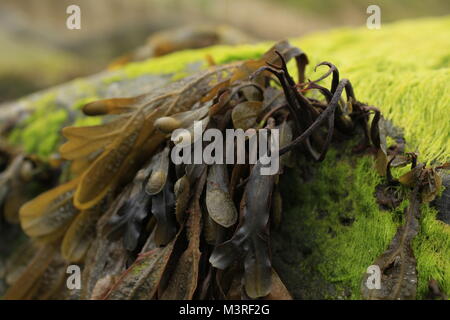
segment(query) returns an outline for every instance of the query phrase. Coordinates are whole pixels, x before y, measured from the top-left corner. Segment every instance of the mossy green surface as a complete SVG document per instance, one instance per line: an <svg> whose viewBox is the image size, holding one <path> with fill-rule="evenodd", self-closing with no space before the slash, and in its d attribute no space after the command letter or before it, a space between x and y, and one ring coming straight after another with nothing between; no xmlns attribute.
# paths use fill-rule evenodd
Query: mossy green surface
<svg viewBox="0 0 450 320"><path fill-rule="evenodd" d="M88 117L79 115L80 116L76 117L76 120L70 125L79 127L82 126L90 126L99 125L102 121L103 117L99 116L90 116ZM95 96L90 96L92 97L83 98L76 101L71 108L73 110L77 110L81 112L81 108L88 103L101 99L99 97Z"/></svg>
<svg viewBox="0 0 450 320"><path fill-rule="evenodd" d="M101 117L84 117L81 113L81 107L90 102L98 100L98 97L91 97L79 99L71 106L67 108L59 104L54 93L50 92L40 97L36 102L30 102L30 106L34 111L16 127L12 131L8 138L10 143L21 147L26 153L37 155L45 159L53 153L57 152L57 148L63 140L61 133L61 129L66 125L81 126L96 125L102 122Z"/></svg>
<svg viewBox="0 0 450 320"><path fill-rule="evenodd" d="M265 43L253 45L241 45L237 47L233 47L224 45L210 47L202 49L198 49L186 50L174 53L164 56L147 60L143 62L136 62L125 65L122 69L123 73L115 75L110 78L105 78L103 82L108 83L122 80L127 78L133 78L147 74L173 74L173 79L175 80L187 75L197 70L206 68L208 64L206 57L209 56L213 58L214 63L219 64L224 64L235 61L247 59L257 59L265 52L270 45Z"/></svg>
<svg viewBox="0 0 450 320"><path fill-rule="evenodd" d="M374 160L372 156L360 156L352 154L348 147L339 146L330 150L324 162L312 164L301 163L297 169L290 169L280 182L283 200L283 220L280 226L272 235L272 246L274 265L295 298L306 299L361 299L361 282L366 270L389 245L399 226L403 223L404 211L409 203L406 199L394 210L382 210L377 203L374 195L376 186L383 182L383 178L378 175L374 168ZM435 219L436 211L428 205L422 205L420 223L420 232L412 244L417 261L418 281L417 298L425 298L428 292L428 281L435 278L446 295L450 294L450 227Z"/></svg>
<svg viewBox="0 0 450 320"><path fill-rule="evenodd" d="M447 296L450 296L450 226L436 219L437 211L426 203L421 209L420 234L414 239L414 251L417 261L417 268L419 281L418 284L418 298L424 298L428 292L428 280L435 279Z"/></svg>
<svg viewBox="0 0 450 320"><path fill-rule="evenodd" d="M283 220L279 230L275 231L273 244L275 267L280 269L281 274L288 277L285 282L297 298L312 299L335 298L360 298L360 287L362 278L367 267L373 263L374 259L386 249L395 233L398 222L395 213L381 210L374 197L375 188L381 181L373 166L373 158L369 156L354 156L347 148L331 149L324 162L306 165L302 164L295 172L286 174L281 183L284 207ZM298 273L302 275L300 283L295 283Z"/></svg>
<svg viewBox="0 0 450 320"><path fill-rule="evenodd" d="M17 127L13 131L9 137L9 141L22 147L26 153L40 155L38 156L46 157L53 153L61 139L60 131L64 124L68 118L68 112L64 109L57 106L56 102L56 98L54 94L48 93L35 102L34 112L28 117Z"/></svg>

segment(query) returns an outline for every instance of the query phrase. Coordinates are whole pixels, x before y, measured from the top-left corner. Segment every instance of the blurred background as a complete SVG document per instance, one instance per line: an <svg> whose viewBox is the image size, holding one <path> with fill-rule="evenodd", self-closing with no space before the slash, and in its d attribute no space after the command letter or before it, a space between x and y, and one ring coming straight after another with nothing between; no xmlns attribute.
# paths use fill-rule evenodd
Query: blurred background
<svg viewBox="0 0 450 320"><path fill-rule="evenodd" d="M374 1L356 0L151 0L0 0L0 102L14 99L37 90L109 68L113 68L128 62L165 54L175 50L192 47L200 47L218 43L235 44L265 40L279 40L284 38L300 36L315 31L324 30L340 26L364 26L368 15L365 10L372 4L380 6L382 23L409 18L450 14L450 1L446 0L378 0ZM73 3L81 7L81 30L69 30L66 26L66 8Z"/></svg>

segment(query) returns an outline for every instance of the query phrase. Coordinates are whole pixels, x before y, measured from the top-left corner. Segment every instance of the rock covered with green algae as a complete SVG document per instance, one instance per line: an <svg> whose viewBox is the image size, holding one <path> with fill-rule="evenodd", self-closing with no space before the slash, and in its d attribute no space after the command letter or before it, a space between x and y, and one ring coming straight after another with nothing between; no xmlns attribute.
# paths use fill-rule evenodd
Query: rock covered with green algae
<svg viewBox="0 0 450 320"><path fill-rule="evenodd" d="M295 298L304 299L361 299L360 288L363 276L367 268L389 245L398 228L402 223L403 212L409 201L404 201L394 210L381 210L374 195L376 186L382 182L382 178L374 171L374 159L369 156L355 156L351 151L350 145L346 145L330 150L324 162L306 166L307 171L297 168L290 174L284 175L280 185L283 199L283 223L272 233L272 242L273 262L282 279ZM418 283L417 298L424 298L428 292L428 283L431 278L437 280L441 288L447 295L450 291L450 226L436 219L437 211L427 204L422 206L421 229L413 244L417 261Z"/></svg>
<svg viewBox="0 0 450 320"><path fill-rule="evenodd" d="M296 298L360 298L359 287L365 269L388 246L400 221L399 216L406 203L394 212L379 210L373 195L376 185L381 181L372 168L373 160L368 157L355 159L349 155L339 155L336 151L330 153L324 163L312 166L314 175L310 180L300 173L294 175L290 192L286 192L284 219L279 231L275 233L273 240L274 263L283 279ZM333 62L339 69L342 77L351 79L358 99L369 102L382 110L385 116L404 129L409 148L419 151L421 160L445 161L450 153L450 126L447 109L450 104L448 92L450 57L445 49L450 43L446 30L450 27L450 17L407 21L382 26L382 30L344 29L317 34L291 41L306 52L311 60L306 74L311 78L316 78L312 69L315 64L324 60ZM101 98L124 96L135 96L207 67L207 54L218 64L259 57L272 43L234 47L221 46L181 52L143 62L130 64L117 71L107 72L38 93L0 108L0 120L10 119L19 110L22 118L9 136L10 141L23 147L26 152L48 157L62 141L60 128L71 123L83 125L99 123L97 118L83 118L79 109L84 103ZM428 279L436 279L445 293L450 294L450 227L435 219L436 211L427 205L422 209L421 230L414 243L419 279L418 298L425 297Z"/></svg>
<svg viewBox="0 0 450 320"><path fill-rule="evenodd" d="M287 278L282 278L295 297L303 299L344 298L359 298L359 289L363 274L375 257L385 250L396 231L393 213L380 210L374 196L375 187L381 182L381 178L373 169L373 160L367 156L355 158L347 146L344 151L339 147L339 152L335 149L331 149L324 162L306 166L307 170L294 169L292 174L284 175L281 184L284 203L283 222L273 235L274 267Z"/></svg>

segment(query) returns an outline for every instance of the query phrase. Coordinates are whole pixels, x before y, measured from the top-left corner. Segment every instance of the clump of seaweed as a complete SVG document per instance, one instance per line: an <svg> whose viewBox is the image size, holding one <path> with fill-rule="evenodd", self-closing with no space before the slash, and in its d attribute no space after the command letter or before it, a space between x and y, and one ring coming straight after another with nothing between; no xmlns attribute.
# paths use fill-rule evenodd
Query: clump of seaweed
<svg viewBox="0 0 450 320"><path fill-rule="evenodd" d="M161 299L290 298L290 294L271 265L270 234L272 224L281 223L282 201L278 189L279 177L300 151L313 161L323 161L332 142L359 137L361 141L355 151L375 154L377 171L387 179L386 188L410 187L411 202L405 218L405 224L394 239L390 251L377 262L383 271L390 270L395 276L385 275L384 282L389 292L376 293L376 298L398 298L414 296L414 291L394 282L402 279L406 269L415 271L415 260L411 257L410 242L416 233L419 202L432 200L440 188L439 176L436 171L445 167L427 168L400 147L392 150L386 148L384 122L379 109L358 101L349 80L341 79L337 67L330 62L322 62L316 67L327 66L329 70L316 80L307 80L304 74L308 59L305 53L286 42L280 42L268 51L262 58L220 66L213 66L204 72L175 82L171 85L137 97L109 99L89 103L82 108L86 115L108 115L110 120L102 125L64 128L62 133L68 140L60 149L61 157L71 161L69 172L71 179L29 201L19 209L19 219L24 232L42 246L7 294L7 298L38 298L41 292L64 295L61 285L64 272L57 273L47 280L50 270L72 263L83 263L83 286L78 298L105 299ZM220 163L174 164L169 156L177 141L171 141L171 134L181 127L193 132L194 121L201 121L202 128L255 130L278 128L280 132L281 167L275 175L261 175L262 162L229 165ZM397 180L391 175L390 167L412 162L412 171ZM288 72L287 62L292 59L296 62L298 77L296 82ZM330 89L320 85L321 81L331 77ZM258 142L267 145L271 137Z"/></svg>

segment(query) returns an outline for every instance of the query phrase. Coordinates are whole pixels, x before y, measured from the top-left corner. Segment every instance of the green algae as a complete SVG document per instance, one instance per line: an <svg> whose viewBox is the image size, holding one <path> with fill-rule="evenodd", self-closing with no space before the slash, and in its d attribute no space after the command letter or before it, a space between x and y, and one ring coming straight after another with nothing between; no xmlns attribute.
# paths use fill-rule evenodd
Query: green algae
<svg viewBox="0 0 450 320"><path fill-rule="evenodd" d="M101 124L103 120L103 117L101 116L94 116L90 117L82 117L78 118L73 124L70 125L77 127L86 126L93 126Z"/></svg>
<svg viewBox="0 0 450 320"><path fill-rule="evenodd" d="M83 107L82 103L83 101L90 102L101 98L98 96L98 92L99 88L94 85L87 80L83 78L78 78L72 81L71 80L72 87L73 86L80 97L79 97L77 102L74 103L79 103L74 106L78 108L76 109Z"/></svg>
<svg viewBox="0 0 450 320"><path fill-rule="evenodd" d="M149 74L159 75L166 74L173 74L172 80L177 80L186 76L198 70L208 68L208 63L207 56L212 57L214 62L219 65L242 60L259 58L271 44L267 43L252 45L242 45L234 47L222 45L199 49L185 50L156 58L152 58L142 62L136 62L125 65L118 73L104 79L103 82L107 84L123 80L129 78L134 78Z"/></svg>
<svg viewBox="0 0 450 320"><path fill-rule="evenodd" d="M86 117L82 115L81 109L86 103L98 100L98 97L90 97L77 100L72 106L67 109L58 104L55 93L52 92L42 95L36 102L30 102L30 106L33 110L18 126L14 128L8 138L9 142L20 147L28 154L34 154L46 158L57 151L57 148L63 140L61 133L61 129L66 125L70 124L76 126L96 125L101 123L103 117ZM70 121L70 117L75 119ZM70 110L71 116L68 115Z"/></svg>
<svg viewBox="0 0 450 320"><path fill-rule="evenodd" d="M95 96L90 96L92 97L83 98L78 100L74 103L70 109L73 110L77 110L78 114L75 120L71 125L72 126L80 127L83 126L92 126L101 124L103 120L103 116L83 116L81 109L86 104L100 99L99 97Z"/></svg>
<svg viewBox="0 0 450 320"><path fill-rule="evenodd" d="M379 255L387 249L398 227L403 224L405 210L410 202L404 200L395 210L381 210L374 195L376 186L385 181L375 172L373 156L359 157L350 153L347 148L331 149L324 162L310 165L308 169L296 168L295 172L284 175L281 184L281 188L284 206L283 221L280 227L272 236L275 268L284 276L283 280L296 298L307 299L361 299L360 290L362 278L368 266L372 264ZM430 279L435 279L446 295L450 294L450 227L436 219L436 211L427 204L421 206L420 230L412 245L417 261L418 283L417 298L424 298L428 292L428 283ZM398 176L409 170L409 167L393 169L394 176ZM406 195L407 188L401 187ZM304 173L309 169L312 173Z"/></svg>
<svg viewBox="0 0 450 320"><path fill-rule="evenodd" d="M360 287L362 278L368 266L372 264L375 258L386 249L395 233L397 225L394 213L381 210L378 205L374 196L375 188L382 181L374 169L373 157L366 156L357 158L349 153L331 149L324 162L310 165L308 169L313 172L309 179L303 178L304 174L297 169L295 173L286 175L282 182L282 191L285 207L282 226L274 235L274 251L283 250L285 234L289 234L290 247L295 242L294 250L303 254L293 259L291 250L284 248L287 255L291 255L289 262L283 261L283 253L280 258L275 257L275 267L280 267L285 275L290 273L294 279L299 274L303 275L300 282L290 279L285 279L288 288L297 293L297 298L316 299L331 298L360 299Z"/></svg>
<svg viewBox="0 0 450 320"><path fill-rule="evenodd" d="M101 124L103 120L103 116L84 116L81 109L85 104L99 99L99 96L90 96L78 99L71 105L66 107L56 100L56 93L51 91L42 95L35 101L23 100L27 105L28 109L32 111L24 119L20 121L8 136L8 142L29 154L34 154L44 159L57 152L58 147L64 140L60 130L67 125L75 126L92 126ZM76 81L77 84L83 83L83 87L88 87L86 83Z"/></svg>
<svg viewBox="0 0 450 320"><path fill-rule="evenodd" d="M33 107L34 112L27 117L20 125L13 130L9 137L9 141L13 144L21 146L26 153L40 155L38 156L47 157L55 151L60 141L61 137L60 130L66 122L68 118L68 112L56 105L56 96L52 93L48 93L35 102Z"/></svg>
<svg viewBox="0 0 450 320"><path fill-rule="evenodd" d="M434 279L437 281L441 289L448 296L450 296L450 226L436 219L437 211L428 204L424 204L421 208L420 231L419 235L415 239L413 245L414 251L417 261L418 283L418 288L417 292L418 298L424 298L428 292L428 284L429 280Z"/></svg>

